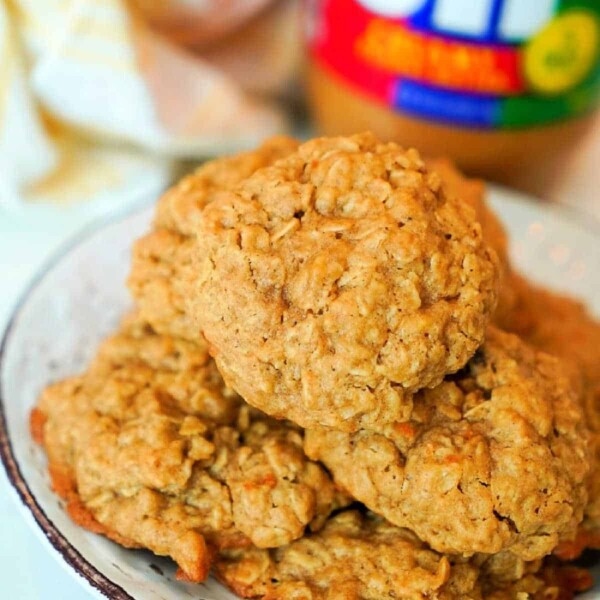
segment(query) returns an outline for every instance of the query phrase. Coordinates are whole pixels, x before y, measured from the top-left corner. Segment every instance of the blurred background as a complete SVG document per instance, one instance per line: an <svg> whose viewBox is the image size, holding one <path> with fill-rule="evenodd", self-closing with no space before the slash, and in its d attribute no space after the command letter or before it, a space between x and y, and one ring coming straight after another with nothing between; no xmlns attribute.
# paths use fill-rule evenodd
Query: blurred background
<svg viewBox="0 0 600 600"><path fill-rule="evenodd" d="M351 133L367 129L431 155L451 156L466 172L524 189L548 200L566 197L565 179L584 204L595 204L580 181L594 173L585 169L598 160L598 128L593 110L600 94L600 3L596 0L269 0L1 0L0 5L0 206L10 212L102 214L158 192L177 176L205 158L250 147L276 132L299 135Z"/></svg>
<svg viewBox="0 0 600 600"><path fill-rule="evenodd" d="M305 138L316 134L346 134L368 129L433 157L448 156L469 174L525 191L540 200L573 206L593 227L600 227L600 120L597 109L600 96L600 0L0 0L0 331L25 284L56 249L81 228L152 202L177 178L207 158L252 147L271 134L286 133ZM83 597L75 583L60 574L16 514L0 480L0 559L3 598L43 598L45 581L54 580L64 599Z"/></svg>
<svg viewBox="0 0 600 600"><path fill-rule="evenodd" d="M0 203L6 211L105 213L163 189L178 174L204 158L253 146L266 136L287 131L297 135L351 133L366 128L432 155L449 155L467 172L519 187L551 200L565 195L564 180L594 175L584 170L598 133L593 113L600 87L598 63L600 6L597 0L311 0L79 0L2 0L0 7ZM574 184L583 204L591 202L580 184Z"/></svg>

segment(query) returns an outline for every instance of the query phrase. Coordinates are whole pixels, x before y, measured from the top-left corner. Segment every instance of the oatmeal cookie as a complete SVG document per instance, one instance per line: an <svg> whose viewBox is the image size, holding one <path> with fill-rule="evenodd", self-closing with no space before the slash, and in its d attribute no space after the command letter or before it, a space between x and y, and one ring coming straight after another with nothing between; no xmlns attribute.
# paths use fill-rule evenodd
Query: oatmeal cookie
<svg viewBox="0 0 600 600"><path fill-rule="evenodd" d="M53 486L67 501L67 511L77 522L126 546L147 548L160 555L172 556L186 578L197 581L206 577L212 548L249 545L268 547L283 545L301 536L307 526L317 529L341 500L324 468L304 458L301 431L289 423L274 421L246 404L225 386L205 347L156 333L137 315L124 323L120 331L104 343L87 373L46 388L32 417L33 432L46 449Z"/></svg>
<svg viewBox="0 0 600 600"><path fill-rule="evenodd" d="M485 342L465 368L436 387L419 392L415 397L412 416L408 421L391 425L381 433L363 431L353 434L322 428L305 432L305 451L310 458L323 461L338 483L357 499L398 526L409 528L438 552L463 554L509 552L526 560L537 559L551 552L561 540L572 538L582 518L586 499L586 483L591 459L578 396L567 373L563 371L559 360L529 347L517 337L489 327Z"/></svg>
<svg viewBox="0 0 600 600"><path fill-rule="evenodd" d="M181 286L186 279L182 274L189 265L191 253L194 246L194 232L204 207L224 190L231 188L258 169L270 164L294 151L298 145L294 139L283 137L276 137L269 140L256 150L207 162L168 191L158 202L152 230L135 243L133 252L131 273L127 282L143 316L157 332L195 341L199 339L198 329L192 326L185 313L183 299L185 293Z"/></svg>
<svg viewBox="0 0 600 600"><path fill-rule="evenodd" d="M249 598L264 598L268 600L378 600L403 598L414 600L522 600L571 598L573 592L589 588L592 580L587 572L575 569L540 569L539 560L528 564L513 556L501 555L490 557L477 556L470 559L440 555L427 547L410 531L396 527L372 515L363 515L354 510L347 510L330 519L320 532L305 537L287 546L270 551L253 548L223 550L216 560L216 576L238 595Z"/></svg>
<svg viewBox="0 0 600 600"><path fill-rule="evenodd" d="M481 343L490 314L494 310L498 273L498 256L482 240L481 227L469 205L445 193L437 173L427 171L416 150L404 151L394 143L384 144L368 134L344 138L322 138L303 144L296 152L242 181L235 191L221 195L206 207L198 224L196 260L187 305L209 343L223 378L252 405L277 418L288 418L304 427L323 425L351 431L361 428L379 428L390 422L407 419L414 391L439 384L444 375L460 370Z"/></svg>
<svg viewBox="0 0 600 600"><path fill-rule="evenodd" d="M517 333L534 346L558 357L572 368L582 378L585 420L592 434L595 457L590 482L589 500L586 510L578 547L562 550L572 557L586 546L600 548L600 322L593 317L582 303L572 298L543 289L528 282L524 277L516 275L511 280L518 299L513 310L502 321L503 326Z"/></svg>

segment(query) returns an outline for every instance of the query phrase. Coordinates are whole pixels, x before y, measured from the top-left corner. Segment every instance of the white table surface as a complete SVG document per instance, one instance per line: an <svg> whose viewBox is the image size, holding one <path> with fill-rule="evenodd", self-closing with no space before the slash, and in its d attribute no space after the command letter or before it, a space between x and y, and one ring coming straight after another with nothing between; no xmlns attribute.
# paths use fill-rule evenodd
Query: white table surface
<svg viewBox="0 0 600 600"><path fill-rule="evenodd" d="M91 597L66 570L67 566L58 564L57 560L48 553L19 511L3 470L0 467L0 600L85 600ZM29 281L53 252L86 224L86 220L73 209L66 208L52 215L29 210L26 214L16 215L0 211L0 332L4 329L15 303ZM600 175L597 171L600 160L600 126L581 150L581 154L569 165L564 177L547 196L573 206L600 222Z"/></svg>

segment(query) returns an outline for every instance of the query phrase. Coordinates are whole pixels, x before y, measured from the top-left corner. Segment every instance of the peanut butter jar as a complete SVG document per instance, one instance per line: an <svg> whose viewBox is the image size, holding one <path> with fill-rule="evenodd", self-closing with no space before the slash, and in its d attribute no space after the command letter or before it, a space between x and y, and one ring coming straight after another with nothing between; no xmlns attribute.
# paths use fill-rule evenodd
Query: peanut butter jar
<svg viewBox="0 0 600 600"><path fill-rule="evenodd" d="M309 102L317 129L325 134L346 134L367 129L386 139L417 148L426 155L448 155L466 172L542 195L587 132L600 96L600 2L595 0L314 0L306 4L306 26L309 55L307 82Z"/></svg>

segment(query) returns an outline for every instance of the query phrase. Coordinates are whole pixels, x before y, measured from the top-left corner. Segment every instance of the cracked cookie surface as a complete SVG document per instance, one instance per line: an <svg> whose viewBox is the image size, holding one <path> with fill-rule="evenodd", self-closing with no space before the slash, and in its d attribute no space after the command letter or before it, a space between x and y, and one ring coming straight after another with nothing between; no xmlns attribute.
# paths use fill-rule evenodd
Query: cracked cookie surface
<svg viewBox="0 0 600 600"><path fill-rule="evenodd" d="M478 347L495 304L498 269L497 255L485 244L472 207L444 192L438 174L428 172L416 151L405 151L394 144L383 144L368 134L345 138L321 138L302 145L296 152L245 179L237 188L207 205L197 228L196 264L191 274L188 310L204 333L224 379L251 404L277 418L288 418L304 427L323 425L351 431L364 427L374 429L404 418L410 412L414 391L438 384L445 374L460 370Z"/></svg>
<svg viewBox="0 0 600 600"><path fill-rule="evenodd" d="M516 293L517 301L514 307L502 320L502 325L520 335L532 345L559 358L573 369L575 376L581 376L583 391L583 406L586 423L591 432L595 456L590 479L589 501L587 505L578 546L567 551L574 556L586 546L600 547L600 323L581 302L567 296L544 289L529 282L523 276L513 275L510 283Z"/></svg>
<svg viewBox="0 0 600 600"><path fill-rule="evenodd" d="M305 449L308 456L325 464L338 484L354 497L395 524L410 529L437 551L460 554L510 552L526 560L537 559L551 552L561 540L573 537L583 515L590 462L588 438L576 389L570 376L563 371L559 360L529 347L517 337L490 327L485 341L465 368L435 388L421 391L415 397L412 415L408 421L391 425L382 434L365 431L351 434L323 428L306 431Z"/></svg>
<svg viewBox="0 0 600 600"><path fill-rule="evenodd" d="M160 555L172 556L186 578L197 581L206 577L213 548L254 544L259 547L279 546L301 536L307 526L317 529L340 497L323 468L303 456L301 430L288 423L275 421L251 408L225 386L205 346L155 333L139 315L126 320L118 333L104 342L87 373L47 387L32 416L32 430L47 452L52 482L57 492L67 500L67 511L77 522L128 547L145 547Z"/></svg>

